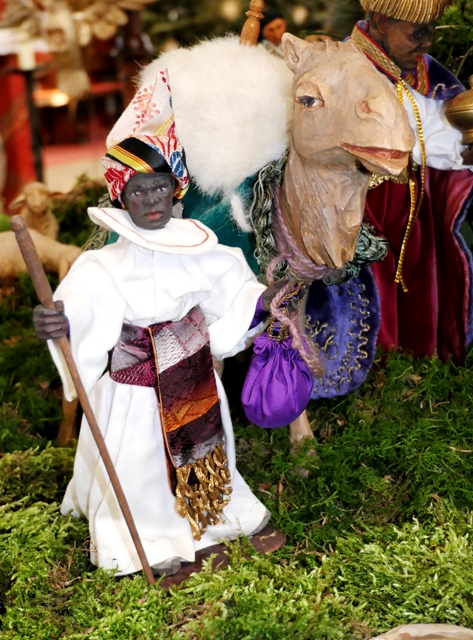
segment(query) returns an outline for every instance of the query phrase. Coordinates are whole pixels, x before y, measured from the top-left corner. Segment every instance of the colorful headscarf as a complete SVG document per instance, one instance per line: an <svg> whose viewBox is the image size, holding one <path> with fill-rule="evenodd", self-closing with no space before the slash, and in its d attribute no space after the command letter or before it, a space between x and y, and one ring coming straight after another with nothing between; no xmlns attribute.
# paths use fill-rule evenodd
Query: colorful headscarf
<svg viewBox="0 0 473 640"><path fill-rule="evenodd" d="M178 181L174 198L181 199L185 194L189 185L189 179L185 162L185 154L176 133L170 86L166 70L158 68L151 83L143 86L139 89L107 137L106 144L108 150L102 161L105 171L104 175L113 206L121 206L121 195L126 184L135 173L152 173L162 171L163 158L170 169L170 174Z"/></svg>
<svg viewBox="0 0 473 640"><path fill-rule="evenodd" d="M450 0L360 0L360 3L364 10L370 12L378 12L393 18L409 22L422 24L438 20L443 14Z"/></svg>

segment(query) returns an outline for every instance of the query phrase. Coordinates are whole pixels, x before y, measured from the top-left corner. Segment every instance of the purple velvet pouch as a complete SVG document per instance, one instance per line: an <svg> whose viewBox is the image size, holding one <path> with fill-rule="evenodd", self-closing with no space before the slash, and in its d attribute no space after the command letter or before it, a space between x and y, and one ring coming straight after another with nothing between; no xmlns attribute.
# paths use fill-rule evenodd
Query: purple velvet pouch
<svg viewBox="0 0 473 640"><path fill-rule="evenodd" d="M279 341L272 338L265 332L254 340L254 350L242 392L242 405L248 419L256 425L266 428L273 428L287 426L299 416L306 408L310 398L313 380L307 366L296 349L291 348L291 337Z"/></svg>

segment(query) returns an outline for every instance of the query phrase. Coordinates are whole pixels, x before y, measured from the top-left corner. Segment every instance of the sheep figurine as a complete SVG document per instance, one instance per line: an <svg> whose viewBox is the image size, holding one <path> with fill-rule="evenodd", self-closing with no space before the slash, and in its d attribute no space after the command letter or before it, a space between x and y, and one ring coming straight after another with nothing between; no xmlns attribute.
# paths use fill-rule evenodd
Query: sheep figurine
<svg viewBox="0 0 473 640"><path fill-rule="evenodd" d="M50 237L43 235L34 229L30 229L29 231L41 262L46 272L57 272L60 280L65 276L72 264L81 253L81 249L74 245L63 244ZM15 235L13 231L5 231L0 233L0 281L16 277L20 273L27 272L27 268L18 245Z"/></svg>
<svg viewBox="0 0 473 640"><path fill-rule="evenodd" d="M50 272L57 272L60 280L64 277L72 264L81 252L79 247L59 243L56 239L59 231L59 224L50 207L52 197L64 194L50 192L43 182L31 182L24 187L22 194L15 199L9 206L10 215L18 213L22 216L29 231L45 271ZM0 281L15 277L20 273L28 271L23 259L13 231L5 231L0 233Z"/></svg>
<svg viewBox="0 0 473 640"><path fill-rule="evenodd" d="M64 194L50 192L44 183L40 182L31 182L24 187L22 194L10 203L9 207L10 215L19 213L24 219L27 227L40 233L50 238L56 239L59 231L59 224L50 207L52 197Z"/></svg>

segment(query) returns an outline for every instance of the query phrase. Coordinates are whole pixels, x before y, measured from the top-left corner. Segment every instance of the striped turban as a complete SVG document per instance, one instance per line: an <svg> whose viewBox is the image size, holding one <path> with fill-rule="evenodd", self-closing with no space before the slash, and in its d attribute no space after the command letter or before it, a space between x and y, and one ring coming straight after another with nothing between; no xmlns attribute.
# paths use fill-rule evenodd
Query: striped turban
<svg viewBox="0 0 473 640"><path fill-rule="evenodd" d="M105 170L104 175L112 204L121 208L121 195L126 184L135 173L145 173L168 172L174 177L177 183L174 198L181 199L185 194L189 185L189 179L185 161L184 151L177 136L172 105L171 92L166 69L158 69L151 83L141 86L111 131L106 140L107 152L102 161Z"/></svg>

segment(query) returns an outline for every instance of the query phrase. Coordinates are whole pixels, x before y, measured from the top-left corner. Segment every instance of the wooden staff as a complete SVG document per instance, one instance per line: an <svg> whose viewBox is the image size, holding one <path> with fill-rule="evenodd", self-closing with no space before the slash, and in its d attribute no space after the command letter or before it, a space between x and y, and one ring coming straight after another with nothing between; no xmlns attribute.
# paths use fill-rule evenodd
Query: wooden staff
<svg viewBox="0 0 473 640"><path fill-rule="evenodd" d="M263 11L265 7L264 0L251 0L250 4L250 8L248 12L246 12L247 19L244 24L240 35L240 43L252 46L257 44L260 30L260 22L263 18Z"/></svg>
<svg viewBox="0 0 473 640"><path fill-rule="evenodd" d="M147 579L149 584L155 584L155 579L148 561L120 482L83 385L73 358L68 338L64 336L54 341L60 347L72 378L79 400L105 467L108 474L118 502L127 525ZM10 220L12 229L15 233L16 239L30 275L38 298L42 305L48 309L55 309L52 291L41 263L31 236L28 231L24 219L19 215L15 215Z"/></svg>

